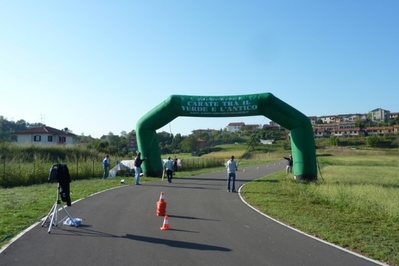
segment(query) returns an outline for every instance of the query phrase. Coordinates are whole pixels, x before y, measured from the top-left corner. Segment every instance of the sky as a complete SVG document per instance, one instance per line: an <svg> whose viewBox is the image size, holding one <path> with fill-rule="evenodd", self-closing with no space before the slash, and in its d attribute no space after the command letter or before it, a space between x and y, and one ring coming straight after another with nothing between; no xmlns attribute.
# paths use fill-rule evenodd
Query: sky
<svg viewBox="0 0 399 266"><path fill-rule="evenodd" d="M375 0L288 0L282 1L252 0L238 1L234 0L170 1L166 0L126 1L40 1L5 0L0 2L0 115L15 122L22 119L29 123L42 123L58 129L68 128L76 134L98 138L111 132L115 135L136 130L136 124L141 118L172 95L215 96L244 95L269 93L308 116L365 113L377 108L399 113L399 0ZM271 122L267 117L254 115L246 117L178 117L157 130L175 134L189 135L195 129L222 129L232 122L263 125Z"/></svg>

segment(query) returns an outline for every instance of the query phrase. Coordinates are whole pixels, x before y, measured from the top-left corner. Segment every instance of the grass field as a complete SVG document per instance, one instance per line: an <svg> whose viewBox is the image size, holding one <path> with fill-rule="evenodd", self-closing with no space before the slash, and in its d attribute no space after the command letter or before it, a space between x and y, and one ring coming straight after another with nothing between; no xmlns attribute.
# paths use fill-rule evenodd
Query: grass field
<svg viewBox="0 0 399 266"><path fill-rule="evenodd" d="M399 153L395 152L364 151L360 150L324 150L318 152L318 164L321 170L318 182L308 183L294 181L291 175L280 172L262 178L245 185L242 192L243 197L250 203L261 211L281 221L317 237L375 259L394 265L399 265L399 180L398 176L399 164ZM22 230L46 215L53 203L56 195L56 188L54 184L45 184L26 187L20 187L9 189L0 189L0 245L4 246L8 241ZM74 181L72 195L73 200L86 197L96 192L113 187L120 186L120 178L104 180L100 183L98 179ZM239 158L244 152L231 150L218 156L214 154L206 154L227 159L233 154L238 157L241 165L255 165L275 160L281 160L281 156L287 155L283 152L256 154L243 159ZM202 170L186 172L180 172L178 176L191 176L206 172L225 171L221 166ZM153 178L143 178L144 182L152 182Z"/></svg>
<svg viewBox="0 0 399 266"><path fill-rule="evenodd" d="M399 180L398 176L399 164L399 156L370 152L360 152L360 155L353 152L345 152L340 151L339 155L319 156L318 160L321 171L318 183L299 183L294 181L283 172L273 174L247 184L243 189L242 194L246 200L261 211L281 221L301 230L330 242L380 261L388 262L392 265L399 265Z"/></svg>

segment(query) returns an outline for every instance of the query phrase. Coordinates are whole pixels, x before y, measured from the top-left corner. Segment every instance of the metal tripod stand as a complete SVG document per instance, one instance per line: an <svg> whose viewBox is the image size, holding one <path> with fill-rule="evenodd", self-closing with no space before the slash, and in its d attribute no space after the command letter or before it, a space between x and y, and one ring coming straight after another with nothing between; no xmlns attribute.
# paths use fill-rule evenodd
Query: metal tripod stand
<svg viewBox="0 0 399 266"><path fill-rule="evenodd" d="M46 222L50 219L50 222L48 228L48 233L52 232L51 231L52 226L53 226L57 227L60 224L67 218L69 218L74 226L77 227L77 225L72 217L68 212L65 207L61 204L61 202L59 198L60 191L60 187L58 184L57 192L57 196L55 204L53 206L49 212L46 218L42 223L41 226L43 227ZM62 219L59 221L58 222L58 217L59 205L60 205L62 209L63 209L67 216L66 216Z"/></svg>

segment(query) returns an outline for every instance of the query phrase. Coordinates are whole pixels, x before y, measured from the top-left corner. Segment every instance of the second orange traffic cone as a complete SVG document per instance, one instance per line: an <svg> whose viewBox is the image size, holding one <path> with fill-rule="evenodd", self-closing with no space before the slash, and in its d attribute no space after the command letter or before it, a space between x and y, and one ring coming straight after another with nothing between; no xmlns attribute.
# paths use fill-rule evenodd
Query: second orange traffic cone
<svg viewBox="0 0 399 266"><path fill-rule="evenodd" d="M160 229L163 230L170 230L168 221L168 217L169 216L165 215L163 225Z"/></svg>

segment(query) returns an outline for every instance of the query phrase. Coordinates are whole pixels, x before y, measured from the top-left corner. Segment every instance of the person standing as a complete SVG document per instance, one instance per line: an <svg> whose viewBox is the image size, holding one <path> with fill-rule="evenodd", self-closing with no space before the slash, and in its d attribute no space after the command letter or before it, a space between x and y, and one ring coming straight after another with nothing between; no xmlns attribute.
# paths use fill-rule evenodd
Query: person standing
<svg viewBox="0 0 399 266"><path fill-rule="evenodd" d="M176 156L175 157L173 163L173 169L174 175L177 171L178 167L178 160Z"/></svg>
<svg viewBox="0 0 399 266"><path fill-rule="evenodd" d="M166 161L164 165L164 169L166 172L167 177L168 181L168 183L172 183L173 173L173 160L172 162L171 157L168 157L168 160Z"/></svg>
<svg viewBox="0 0 399 266"><path fill-rule="evenodd" d="M237 168L237 164L235 160L234 161L234 156L232 155L230 160L226 162L227 174L227 191L230 192L236 192L235 189L235 181Z"/></svg>
<svg viewBox="0 0 399 266"><path fill-rule="evenodd" d="M107 154L103 160L103 179L106 179L108 177L109 161L109 155Z"/></svg>
<svg viewBox="0 0 399 266"><path fill-rule="evenodd" d="M292 155L291 154L287 157L282 157L287 160L286 173L286 174L291 173L292 173L293 161Z"/></svg>
<svg viewBox="0 0 399 266"><path fill-rule="evenodd" d="M142 153L138 152L136 158L134 159L135 173L135 185L140 185L139 180L140 182L141 166L142 162L146 160L146 158L141 159L141 154Z"/></svg>

